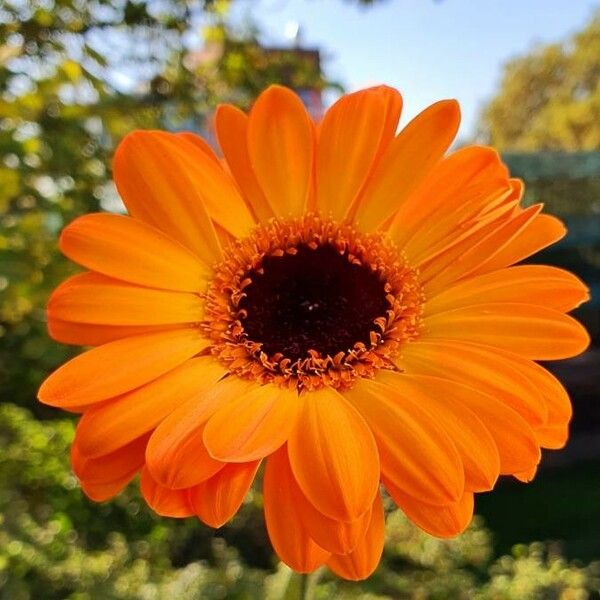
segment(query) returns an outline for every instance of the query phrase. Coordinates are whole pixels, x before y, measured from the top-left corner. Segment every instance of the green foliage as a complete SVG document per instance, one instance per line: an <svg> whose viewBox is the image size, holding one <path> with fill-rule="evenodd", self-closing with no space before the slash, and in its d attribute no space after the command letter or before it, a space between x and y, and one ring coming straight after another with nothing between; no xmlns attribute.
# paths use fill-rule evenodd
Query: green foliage
<svg viewBox="0 0 600 600"><path fill-rule="evenodd" d="M0 406L0 445L3 450L0 474L0 600L85 600L238 599L295 600L298 596L298 578L283 565L275 566L267 560L257 565L255 548L269 549L263 536L259 494L251 495L239 516L222 531L215 533L191 519L181 521L157 518L142 502L134 484L112 502L97 505L84 497L68 467L68 452L74 429L72 420L37 421L26 410L9 405ZM388 509L386 549L380 568L369 580L357 584L339 581L323 568L309 577L309 591L315 599L445 599L514 600L541 598L585 599L600 585L600 564L577 567L550 553L542 544L515 547L514 554L492 561L491 536L478 519L464 535L449 541L436 540L417 530L396 510Z"/></svg>
<svg viewBox="0 0 600 600"><path fill-rule="evenodd" d="M498 92L482 113L481 132L484 139L500 150L517 151L560 150L600 150L600 13L597 13L582 30L564 43L544 46L511 61L505 66L503 78Z"/></svg>
<svg viewBox="0 0 600 600"><path fill-rule="evenodd" d="M598 590L600 570L598 564L585 568L567 564L561 557L548 553L542 544L536 543L529 546L516 546L512 555L501 558L489 569L493 579L474 597L489 600L519 600L523 598L539 599L548 598L583 599L588 598L591 591Z"/></svg>

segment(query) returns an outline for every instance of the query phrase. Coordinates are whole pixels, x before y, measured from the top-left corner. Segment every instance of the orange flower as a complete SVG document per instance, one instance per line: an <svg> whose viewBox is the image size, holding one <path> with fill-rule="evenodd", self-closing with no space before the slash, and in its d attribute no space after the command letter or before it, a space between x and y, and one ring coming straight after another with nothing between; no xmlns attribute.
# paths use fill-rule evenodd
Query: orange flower
<svg viewBox="0 0 600 600"><path fill-rule="evenodd" d="M263 459L266 526L277 554L292 568L305 573L325 564L343 578L362 579L377 567L385 536L380 484L412 521L431 534L445 538L462 532L471 520L474 493L492 489L500 474L530 481L540 459L540 449L564 446L572 408L564 388L534 360L558 360L581 353L589 345L586 331L566 313L588 298L586 286L568 272L550 266L514 265L562 237L566 230L556 218L541 213L541 205L521 208L522 182L511 178L493 149L473 145L445 155L459 126L459 108L455 101L441 101L423 111L396 136L402 100L395 90L381 86L342 97L316 126L295 94L277 85L261 94L248 116L229 104L218 108L215 128L225 160L218 159L203 140L191 134L138 131L127 136L116 150L114 180L131 216L96 214L81 217L64 229L60 243L63 253L90 271L71 277L54 292L48 304L49 331L63 343L96 346L62 366L43 383L38 396L43 403L82 413L72 451L73 467L88 497L100 501L114 496L140 471L143 496L158 514L176 517L196 515L209 526L220 527L238 511Z"/></svg>

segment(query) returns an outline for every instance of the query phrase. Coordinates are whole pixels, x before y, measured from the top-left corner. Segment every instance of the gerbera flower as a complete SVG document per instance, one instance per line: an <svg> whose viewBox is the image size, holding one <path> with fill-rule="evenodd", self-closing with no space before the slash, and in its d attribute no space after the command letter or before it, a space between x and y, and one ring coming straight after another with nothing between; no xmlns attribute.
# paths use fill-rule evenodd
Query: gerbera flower
<svg viewBox="0 0 600 600"><path fill-rule="evenodd" d="M458 103L444 100L427 108L396 135L401 106L400 94L385 86L342 96L315 125L295 93L274 85L259 97L248 116L229 104L218 108L215 119L222 160L197 135L134 131L117 147L113 177L130 215L94 214L79 218L64 229L59 246L68 257L90 270L66 280L53 294L48 304L49 333L60 342L96 346L65 364L47 379L38 393L43 403L82 413L72 450L73 468L89 498L101 501L114 496L139 472L144 499L158 514L176 517L196 516L216 528L235 515L264 460L264 505L267 530L277 555L296 571L309 572L323 564L345 579L363 579L377 567L384 541L383 487L412 521L431 534L443 537L459 534L472 518L474 493L492 489L500 474L532 479L543 448L564 446L571 412L568 396L556 378L533 361L562 359L581 353L588 346L588 334L566 313L588 298L586 287L572 274L551 266L514 265L564 236L564 225L537 206L521 207L523 183L511 178L495 151L471 145L446 155L460 124Z"/></svg>

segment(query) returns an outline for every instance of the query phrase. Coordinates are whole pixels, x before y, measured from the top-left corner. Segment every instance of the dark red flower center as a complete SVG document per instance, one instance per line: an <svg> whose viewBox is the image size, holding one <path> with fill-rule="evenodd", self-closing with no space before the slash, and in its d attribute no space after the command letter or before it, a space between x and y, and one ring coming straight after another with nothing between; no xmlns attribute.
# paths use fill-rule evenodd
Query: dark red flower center
<svg viewBox="0 0 600 600"><path fill-rule="evenodd" d="M343 389L349 388L357 377L373 377L378 369L396 369L393 359L402 344L416 338L421 327L423 292L416 273L392 244L379 233L367 234L356 231L351 225L309 214L295 219L273 220L256 228L248 237L238 240L227 249L223 262L216 266L214 278L206 294L205 317L200 326L212 341L211 352L236 376L304 391L326 386Z"/></svg>
<svg viewBox="0 0 600 600"><path fill-rule="evenodd" d="M376 330L374 320L385 315L389 307L383 283L373 271L363 264L353 264L349 259L347 250L341 253L330 244L312 248L305 244L296 247L297 253L264 257L261 268L246 275L252 281L244 290L245 296L239 303L246 315L241 321L249 340L260 343L264 352L271 357L278 353L293 361L308 358L310 350L333 357L340 352L348 353L358 341L369 347L371 332Z"/></svg>

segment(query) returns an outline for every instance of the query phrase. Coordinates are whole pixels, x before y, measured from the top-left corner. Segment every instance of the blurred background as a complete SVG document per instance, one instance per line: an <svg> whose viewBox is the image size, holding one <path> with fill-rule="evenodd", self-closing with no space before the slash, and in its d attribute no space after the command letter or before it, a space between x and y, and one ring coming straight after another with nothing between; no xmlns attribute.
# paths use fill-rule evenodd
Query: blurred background
<svg viewBox="0 0 600 600"><path fill-rule="evenodd" d="M36 387L49 372L79 350L52 342L45 332L44 305L51 288L75 270L57 252L57 235L64 225L83 212L123 209L111 182L111 155L120 138L135 127L192 130L211 137L210 118L217 103L226 101L247 108L258 93L271 82L295 87L315 118L342 92L382 82L399 88L405 97L404 123L432 101L456 96L464 111L458 146L475 142L496 145L513 172L527 182L527 201L542 201L568 224L570 235L536 261L564 266L580 275L592 289L592 301L576 312L591 331L595 343L583 357L549 366L568 385L575 407L571 441L564 451L546 453L537 479L529 485L503 480L493 494L478 495L477 516L469 531L454 541L439 541L419 532L390 507L385 555L378 571L366 582L348 585L321 571L311 577L309 589L315 598L397 598L564 599L600 598L600 227L600 4L584 0L245 0L0 0L0 600L298 598L297 579L274 558L263 529L260 493L252 493L240 514L222 530L211 531L192 519L180 521L155 517L144 505L134 484L112 502L96 505L82 495L67 462L75 422L65 414L36 404Z"/></svg>

